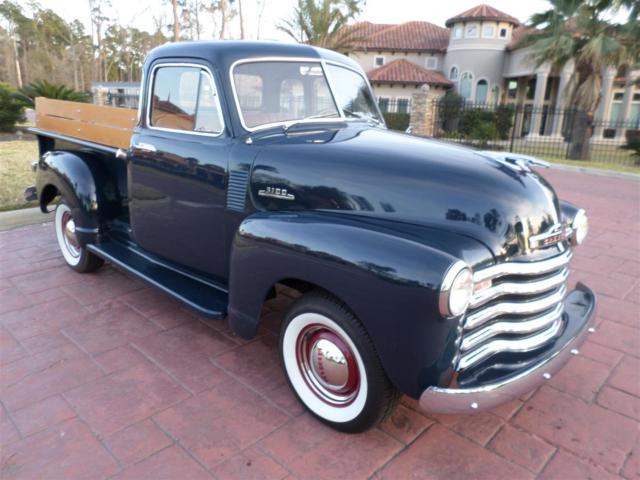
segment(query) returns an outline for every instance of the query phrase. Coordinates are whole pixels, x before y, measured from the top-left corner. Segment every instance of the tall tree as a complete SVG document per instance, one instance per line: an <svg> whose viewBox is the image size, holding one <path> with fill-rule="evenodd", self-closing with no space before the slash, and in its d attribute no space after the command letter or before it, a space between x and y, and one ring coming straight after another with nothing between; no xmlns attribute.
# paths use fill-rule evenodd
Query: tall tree
<svg viewBox="0 0 640 480"><path fill-rule="evenodd" d="M179 4L178 0L171 0L173 16L173 38L174 42L180 41L180 23Z"/></svg>
<svg viewBox="0 0 640 480"><path fill-rule="evenodd" d="M238 4L239 21L240 25L240 38L244 40L245 38L244 24L243 11L242 4L242 0L237 0Z"/></svg>
<svg viewBox="0 0 640 480"><path fill-rule="evenodd" d="M258 13L257 23L256 38L258 40L260 40L261 36L261 28L262 20L267 2L266 0L256 0L256 6L259 12Z"/></svg>
<svg viewBox="0 0 640 480"><path fill-rule="evenodd" d="M17 83L19 88L23 86L23 71L20 60L19 44L22 44L23 55L26 54L27 44L29 34L33 32L29 27L32 22L24 15L21 6L9 0L5 0L0 5L0 16L6 21L6 27L12 46L12 51L14 59L14 64Z"/></svg>
<svg viewBox="0 0 640 480"><path fill-rule="evenodd" d="M600 100L602 87L602 72L608 67L637 64L639 59L640 39L638 28L638 11L637 0L549 0L552 8L544 12L533 15L530 21L530 26L538 28L521 40L520 46L530 46L534 49L532 55L537 67L546 64L557 70L569 62L574 62L575 71L569 86L569 104L577 110L573 123L572 142L569 152L569 157L575 159L587 159L589 155L589 141L592 133L594 114ZM622 24L606 20L620 8L629 8L627 21Z"/></svg>
<svg viewBox="0 0 640 480"><path fill-rule="evenodd" d="M291 18L282 20L278 26L280 30L299 42L336 50L347 50L352 44L360 39L360 31L356 28L349 28L347 24L359 14L364 4L364 0L298 0Z"/></svg>
<svg viewBox="0 0 640 480"><path fill-rule="evenodd" d="M106 24L109 19L106 15L105 10L111 6L110 0L89 0L92 28L92 38L93 36L93 28L95 28L98 52L96 74L93 76L98 80L106 80L107 74L107 66L103 49L102 38Z"/></svg>

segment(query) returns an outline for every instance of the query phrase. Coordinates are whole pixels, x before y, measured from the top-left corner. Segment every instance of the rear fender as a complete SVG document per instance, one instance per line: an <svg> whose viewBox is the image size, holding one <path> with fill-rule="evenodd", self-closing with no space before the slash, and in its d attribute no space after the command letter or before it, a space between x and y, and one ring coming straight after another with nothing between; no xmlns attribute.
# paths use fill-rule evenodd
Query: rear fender
<svg viewBox="0 0 640 480"><path fill-rule="evenodd" d="M458 320L443 319L438 310L438 293L444 273L457 260L452 256L383 229L377 230L350 218L313 212L296 214L270 213L254 214L243 221L234 239L231 255L229 294L229 321L232 328L240 336L251 338L257 331L263 302L274 284L285 279L301 280L328 291L346 304L361 321L371 337L388 375L394 384L404 392L416 396L425 388L451 376L458 334Z"/></svg>
<svg viewBox="0 0 640 480"><path fill-rule="evenodd" d="M106 221L112 219L118 214L120 204L116 187L113 180L98 157L90 152L76 152L55 150L48 152L41 156L38 165L36 184L36 188L41 210L46 214L49 210L48 206L57 194L62 195L70 207L75 221L78 239L81 244L94 243L101 225Z"/></svg>

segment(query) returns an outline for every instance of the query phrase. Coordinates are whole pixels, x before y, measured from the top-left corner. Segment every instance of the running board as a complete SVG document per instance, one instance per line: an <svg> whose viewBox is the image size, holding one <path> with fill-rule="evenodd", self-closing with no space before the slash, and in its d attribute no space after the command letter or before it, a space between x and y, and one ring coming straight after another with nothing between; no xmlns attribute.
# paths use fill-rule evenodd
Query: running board
<svg viewBox="0 0 640 480"><path fill-rule="evenodd" d="M225 318L227 313L228 297L227 292L213 284L176 271L152 260L137 252L134 248L113 240L106 240L97 245L91 244L87 245L87 249L102 258L167 293L178 300L184 303L204 316L215 319Z"/></svg>

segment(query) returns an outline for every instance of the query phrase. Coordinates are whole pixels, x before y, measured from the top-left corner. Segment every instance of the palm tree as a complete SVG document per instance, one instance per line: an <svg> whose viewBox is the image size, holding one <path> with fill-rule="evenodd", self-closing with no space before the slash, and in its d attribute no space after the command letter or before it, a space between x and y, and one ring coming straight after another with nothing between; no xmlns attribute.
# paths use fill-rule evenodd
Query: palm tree
<svg viewBox="0 0 640 480"><path fill-rule="evenodd" d="M304 43L330 49L344 51L349 49L356 41L360 40L358 28L348 27L348 22L356 17L361 11L363 0L318 0L298 0L292 16L289 20L284 20L278 25L278 29L282 31L300 43Z"/></svg>
<svg viewBox="0 0 640 480"><path fill-rule="evenodd" d="M37 80L19 89L14 95L18 103L25 107L31 108L35 108L35 98L41 97L80 102L89 102L89 95L85 93L79 92L63 85L50 83L45 80Z"/></svg>
<svg viewBox="0 0 640 480"><path fill-rule="evenodd" d="M520 46L532 46L534 59L537 67L543 64L548 64L554 69L560 70L566 63L573 61L575 66L575 72L568 87L569 97L569 105L577 111L574 119L572 133L572 144L569 151L569 159L589 159L589 140L592 134L594 113L600 100L602 87L602 72L606 67L632 66L638 63L638 52L640 48L637 0L549 0L552 8L547 11L533 15L530 20L530 26L538 28L528 35L520 42ZM625 24L613 23L606 19L611 14L617 12L621 7L629 11L628 19Z"/></svg>

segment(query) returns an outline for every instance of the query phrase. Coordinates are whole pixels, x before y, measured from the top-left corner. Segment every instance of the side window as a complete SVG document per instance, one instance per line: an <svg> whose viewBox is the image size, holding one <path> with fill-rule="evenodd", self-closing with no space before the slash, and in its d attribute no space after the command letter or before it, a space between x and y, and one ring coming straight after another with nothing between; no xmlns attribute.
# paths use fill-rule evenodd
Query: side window
<svg viewBox="0 0 640 480"><path fill-rule="evenodd" d="M212 79L208 73L200 71L200 84L197 111L194 130L198 132L204 132L217 134L222 132L223 128L216 89Z"/></svg>
<svg viewBox="0 0 640 480"><path fill-rule="evenodd" d="M154 76L150 109L150 126L176 130L205 132L219 134L223 129L216 88L209 74L197 67L166 66L156 69Z"/></svg>
<svg viewBox="0 0 640 480"><path fill-rule="evenodd" d="M162 67L157 69L154 78L151 108L151 126L181 130L193 130L194 124L199 78L199 69L191 67Z"/></svg>

